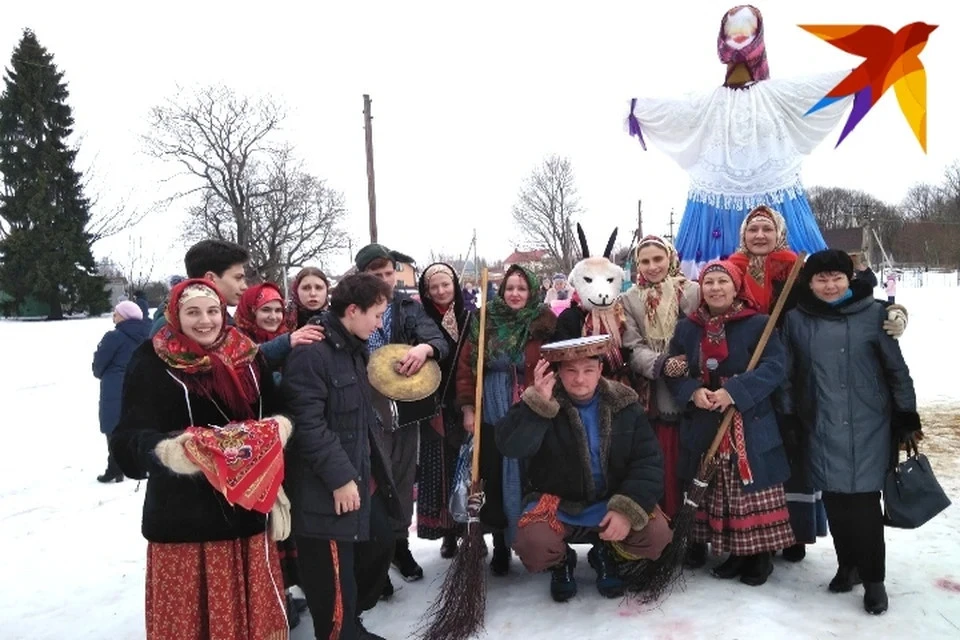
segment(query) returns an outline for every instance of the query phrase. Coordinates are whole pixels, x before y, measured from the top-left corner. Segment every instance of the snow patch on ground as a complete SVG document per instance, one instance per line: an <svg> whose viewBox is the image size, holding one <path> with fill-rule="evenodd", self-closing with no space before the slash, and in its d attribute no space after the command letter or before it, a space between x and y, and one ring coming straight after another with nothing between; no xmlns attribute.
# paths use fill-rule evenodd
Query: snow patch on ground
<svg viewBox="0 0 960 640"><path fill-rule="evenodd" d="M102 486L94 478L105 469L106 446L97 424L98 383L89 369L98 340L112 326L108 317L60 322L0 322L6 366L0 369L0 388L4 389L4 434L7 454L0 468L0 568L0 635L5 639L135 640L143 637L145 543L139 532L143 494L134 481ZM778 559L769 583L759 588L715 580L704 569L693 574L683 589L656 606L646 607L601 599L593 586L594 575L586 562L586 547L579 547L581 561L576 571L581 594L562 606L549 600L547 575L527 575L516 561L508 578L488 577L487 638L654 638L658 640L724 638L960 637L960 513L955 506L917 531L886 530L890 611L877 619L862 612L860 588L848 595L829 594L825 588L836 567L829 537L812 546L805 561L795 566ZM954 502L960 501L960 395L952 372L957 352L952 336L960 310L960 287L899 288L897 300L910 310L910 325L901 342L915 380L929 438L924 447ZM423 581L407 584L393 573L397 594L364 616L368 628L393 640L410 637L435 594L449 561L439 558L439 544L411 538L411 545L427 576ZM301 640L312 637L308 616L292 637Z"/></svg>

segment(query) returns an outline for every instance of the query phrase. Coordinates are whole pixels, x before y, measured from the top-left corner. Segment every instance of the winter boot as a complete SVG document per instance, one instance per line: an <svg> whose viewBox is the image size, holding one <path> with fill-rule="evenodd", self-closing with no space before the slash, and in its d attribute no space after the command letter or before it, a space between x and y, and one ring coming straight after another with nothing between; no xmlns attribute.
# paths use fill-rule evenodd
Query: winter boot
<svg viewBox="0 0 960 640"><path fill-rule="evenodd" d="M806 546L803 542L798 544L785 548L782 553L784 559L790 562L796 563L801 561L805 558L806 552Z"/></svg>
<svg viewBox="0 0 960 640"><path fill-rule="evenodd" d="M506 576L509 572L512 555L511 551L505 541L505 537L503 533L494 533L494 545L493 556L490 564L492 573L496 576Z"/></svg>
<svg viewBox="0 0 960 640"><path fill-rule="evenodd" d="M358 634L358 640L387 640L384 637L373 633L367 630L364 626L361 618L357 616L355 624Z"/></svg>
<svg viewBox="0 0 960 640"><path fill-rule="evenodd" d="M848 593L852 590L854 585L861 584L858 568L854 567L839 566L836 574L829 584L828 590L833 593Z"/></svg>
<svg viewBox="0 0 960 640"><path fill-rule="evenodd" d="M711 575L720 579L732 579L738 576L743 569L746 558L742 556L731 554L723 563L711 570Z"/></svg>
<svg viewBox="0 0 960 640"><path fill-rule="evenodd" d="M569 546L567 546L566 558L556 565L551 568L551 575L550 592L554 601L562 603L567 601L575 596L577 592L577 585L573 574L577 563L577 553Z"/></svg>
<svg viewBox="0 0 960 640"><path fill-rule="evenodd" d="M773 571L772 555L768 552L756 554L747 557L743 565L740 577L740 581L745 584L752 586L759 586L764 584Z"/></svg>
<svg viewBox="0 0 960 640"><path fill-rule="evenodd" d="M684 563L687 568L694 569L698 569L704 566L707 561L707 545L704 543L690 543L685 556Z"/></svg>
<svg viewBox="0 0 960 640"><path fill-rule="evenodd" d="M456 535L448 534L443 537L443 539L440 550L441 557L445 559L450 559L456 556L458 549L458 544Z"/></svg>
<svg viewBox="0 0 960 640"><path fill-rule="evenodd" d="M865 611L873 615L879 615L888 610L888 597L883 582L864 582L865 591L863 601Z"/></svg>
<svg viewBox="0 0 960 640"><path fill-rule="evenodd" d="M609 546L603 543L594 544L588 554L588 563L597 572L597 579L596 583L598 591L604 598L614 598L621 597L625 591L625 584L618 574L617 563Z"/></svg>
<svg viewBox="0 0 960 640"><path fill-rule="evenodd" d="M294 601L293 595L288 592L286 594L286 608L288 624L288 628L292 630L296 628L300 623L300 613Z"/></svg>
<svg viewBox="0 0 960 640"><path fill-rule="evenodd" d="M395 589L389 576L388 576L379 599L384 600L388 600L392 598L395 592Z"/></svg>
<svg viewBox="0 0 960 640"><path fill-rule="evenodd" d="M392 564L401 574L404 580L408 582L416 581L423 578L423 570L414 559L409 548L409 540L404 537L396 540L394 557Z"/></svg>

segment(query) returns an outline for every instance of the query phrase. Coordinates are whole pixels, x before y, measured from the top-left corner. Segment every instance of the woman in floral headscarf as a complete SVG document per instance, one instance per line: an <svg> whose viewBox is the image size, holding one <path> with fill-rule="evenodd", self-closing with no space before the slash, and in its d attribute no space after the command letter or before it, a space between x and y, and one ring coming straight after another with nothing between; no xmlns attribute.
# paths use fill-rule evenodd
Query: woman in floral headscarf
<svg viewBox="0 0 960 640"><path fill-rule="evenodd" d="M282 291L270 281L247 288L243 293L234 315L235 326L259 345L272 340L291 331L286 322ZM300 585L300 575L297 563L297 551L294 537L290 537L277 543L278 552L283 578L283 585L286 590L286 599L289 625L291 629L296 628L300 621L300 613L306 609L306 600L292 596L289 588ZM279 370L274 370L273 375L275 383L279 384L282 375Z"/></svg>
<svg viewBox="0 0 960 640"><path fill-rule="evenodd" d="M251 640L287 638L288 629L276 546L267 538L284 539L289 533L289 504L278 489L283 470L282 446L293 431L288 419L279 415L264 419L279 408L279 397L266 363L252 340L226 322L226 303L208 280L194 279L181 282L171 292L165 324L153 338L139 347L126 376L120 421L110 440L110 448L125 476L147 480L141 531L148 541L146 576L146 639L151 640ZM233 425L237 441L231 444L225 485L215 489L207 457L218 432L207 425ZM246 479L261 479L272 489L253 505L245 493L238 494Z"/></svg>
<svg viewBox="0 0 960 640"><path fill-rule="evenodd" d="M719 450L718 471L704 497L694 525L693 540L702 545L710 542L714 555L729 552L729 558L712 572L716 578L730 579L740 575L741 582L755 587L764 584L773 569L771 553L796 543L789 522L783 483L790 473L771 398L785 380L785 351L777 336L768 341L755 368L747 372L747 365L757 346L769 317L760 313L735 266L725 260L708 263L700 274L701 303L696 311L678 323L664 368L668 385L678 405L692 407L684 415L680 436L679 474L686 482L695 479L700 461L715 436L724 412L732 406L735 416Z"/></svg>
<svg viewBox="0 0 960 640"><path fill-rule="evenodd" d="M457 538L462 528L454 522L449 509L450 492L453 486L453 473L460 447L464 440L462 417L455 404L456 389L453 384L458 353L466 339L470 315L465 309L463 292L457 276L452 267L444 263L435 263L428 266L419 279L418 288L426 314L437 324L449 346L449 356L438 363L441 369L441 382L438 391L441 414L422 422L418 471L417 518L417 534L420 538L433 540L442 537L441 557L452 558L457 553Z"/></svg>
<svg viewBox="0 0 960 640"><path fill-rule="evenodd" d="M670 517L674 517L681 507L681 492L676 466L679 449L679 425L682 409L673 399L662 377L664 363L668 355L668 347L680 318L694 312L699 304L699 283L689 280L682 274L678 255L672 244L658 236L646 236L637 246L635 257L638 273L637 284L621 297L627 323L622 344L630 353L630 365L639 380L638 390L664 454L665 492L660 508Z"/></svg>
<svg viewBox="0 0 960 640"><path fill-rule="evenodd" d="M456 402L463 412L463 425L467 433L474 434L476 425L474 408L476 384L483 382L482 420L484 425L492 425L503 417L533 379L542 344L551 338L556 328L557 318L547 306L539 302L537 292L538 281L535 274L518 265L512 265L505 273L502 285L497 292L486 304L485 363L483 372L477 372L479 323L473 322L458 361L456 384ZM491 567L495 575L508 574L511 555L510 548L522 509L519 461L502 458L502 496L497 494L501 488L499 480L488 474L489 480L485 486L487 505L479 516L490 526L500 530L494 537L495 546ZM481 431L481 456L492 455L499 459L492 430L486 426ZM495 459L487 468L499 466Z"/></svg>

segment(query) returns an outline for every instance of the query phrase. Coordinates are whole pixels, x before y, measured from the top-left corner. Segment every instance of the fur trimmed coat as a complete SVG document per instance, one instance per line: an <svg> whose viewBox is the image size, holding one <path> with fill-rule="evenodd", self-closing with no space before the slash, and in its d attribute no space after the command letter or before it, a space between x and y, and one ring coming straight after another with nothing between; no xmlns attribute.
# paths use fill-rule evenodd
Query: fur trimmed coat
<svg viewBox="0 0 960 640"><path fill-rule="evenodd" d="M173 378L186 375L172 370L157 355L151 342L147 340L136 350L126 373L120 421L109 440L110 451L126 476L138 480L147 479L142 516L142 534L149 542L188 543L240 539L263 533L267 528L264 514L230 505L222 494L214 489L199 470L188 474L174 471L158 457L158 445L181 434L190 425L222 425L226 421L214 401L191 392L185 395L184 387ZM261 398L253 408L255 415L260 414L265 418L278 413L282 403L265 359L259 356L253 365L259 369Z"/></svg>
<svg viewBox="0 0 960 640"><path fill-rule="evenodd" d="M553 397L547 402L529 387L522 398L496 426L496 443L505 456L526 459L525 501L530 502L545 493L561 497L561 509L569 513L577 513L590 504L606 500L609 509L626 516L635 530L641 529L648 521L663 493L664 470L661 449L634 391L625 385L601 378L598 385L601 459L607 490L600 495L595 488L586 432L577 409L558 381Z"/></svg>

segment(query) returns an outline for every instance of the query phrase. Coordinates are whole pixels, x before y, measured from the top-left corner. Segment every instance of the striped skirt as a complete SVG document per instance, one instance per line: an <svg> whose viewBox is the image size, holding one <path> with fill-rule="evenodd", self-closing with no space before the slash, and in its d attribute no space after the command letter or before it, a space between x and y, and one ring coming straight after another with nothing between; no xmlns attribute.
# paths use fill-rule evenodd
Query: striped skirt
<svg viewBox="0 0 960 640"><path fill-rule="evenodd" d="M702 508L697 512L694 525L693 538L695 542L710 543L714 554L729 553L740 556L776 551L793 545L796 541L791 527L783 485L779 484L760 491L747 493L738 472L735 458L728 454L721 456L716 474L702 501Z"/></svg>
<svg viewBox="0 0 960 640"><path fill-rule="evenodd" d="M289 636L282 577L275 543L264 534L243 539L200 543L149 543L147 549L146 584L146 640L286 640Z"/></svg>

